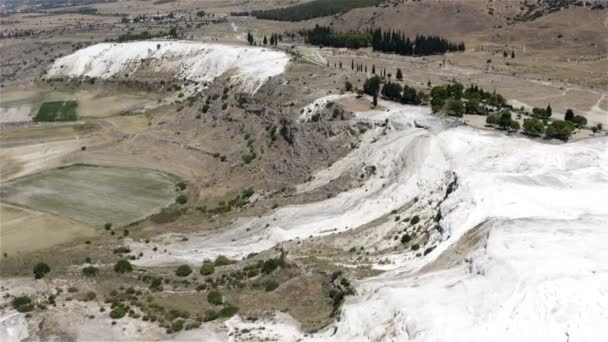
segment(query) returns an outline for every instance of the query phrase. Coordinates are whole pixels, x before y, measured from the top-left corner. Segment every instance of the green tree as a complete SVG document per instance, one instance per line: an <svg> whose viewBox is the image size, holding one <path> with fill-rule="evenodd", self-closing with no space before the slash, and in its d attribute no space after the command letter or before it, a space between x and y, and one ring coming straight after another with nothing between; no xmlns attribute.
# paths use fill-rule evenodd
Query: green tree
<svg viewBox="0 0 608 342"><path fill-rule="evenodd" d="M569 121L573 121L574 117L574 113L572 109L567 109L565 113L565 115L564 120Z"/></svg>
<svg viewBox="0 0 608 342"><path fill-rule="evenodd" d="M263 39L263 44L266 45L268 44L268 41L266 36L264 36Z"/></svg>
<svg viewBox="0 0 608 342"><path fill-rule="evenodd" d="M511 113L507 111L505 111L501 113L497 124L501 129L509 129L511 126L512 119L511 117Z"/></svg>
<svg viewBox="0 0 608 342"><path fill-rule="evenodd" d="M462 117L464 112L464 106L461 100L453 98L450 98L446 103L445 107L446 113L450 116Z"/></svg>
<svg viewBox="0 0 608 342"><path fill-rule="evenodd" d="M181 277L185 277L191 274L192 272L192 270L190 266L185 264L184 265L180 265L176 270L175 275Z"/></svg>
<svg viewBox="0 0 608 342"><path fill-rule="evenodd" d="M448 97L448 92L445 86L436 86L431 89L431 105L433 112L437 112L442 109Z"/></svg>
<svg viewBox="0 0 608 342"><path fill-rule="evenodd" d="M381 82L380 78L376 75L367 80L364 84L364 92L372 96L373 98L373 105L377 107L377 100L380 89Z"/></svg>
<svg viewBox="0 0 608 342"><path fill-rule="evenodd" d="M569 139L575 128L575 124L569 121L555 120L548 126L545 133L548 138L554 138L566 141Z"/></svg>
<svg viewBox="0 0 608 342"><path fill-rule="evenodd" d="M545 129L544 125L541 120L540 120L536 118L526 118L528 119L524 119L523 129L526 134L533 136L540 136L545 133Z"/></svg>
<svg viewBox="0 0 608 342"><path fill-rule="evenodd" d="M131 264L128 260L124 259L121 259L117 261L114 266L114 271L118 273L122 273L131 272L133 269Z"/></svg>
<svg viewBox="0 0 608 342"><path fill-rule="evenodd" d="M550 104L549 104L546 109L546 117L549 118L552 116L552 109Z"/></svg>
<svg viewBox="0 0 608 342"><path fill-rule="evenodd" d="M402 70L399 68L398 67L396 74L396 79L400 80L400 82L403 78Z"/></svg>
<svg viewBox="0 0 608 342"><path fill-rule="evenodd" d="M478 114L479 110L479 103L480 103L478 98L471 98L469 99L468 99L465 106L466 110L467 113L474 114Z"/></svg>
<svg viewBox="0 0 608 342"><path fill-rule="evenodd" d="M401 100L402 103L407 104L411 104L416 105L420 103L420 99L416 92L416 90L412 87L405 85L403 90L403 94Z"/></svg>
<svg viewBox="0 0 608 342"><path fill-rule="evenodd" d="M222 294L218 291L217 290L213 290L209 292L207 296L207 299L210 304L217 305L221 305L223 302L223 298Z"/></svg>
<svg viewBox="0 0 608 342"><path fill-rule="evenodd" d="M33 271L35 279L39 279L43 278L46 274L50 272L50 268L46 263L40 262L34 266Z"/></svg>
<svg viewBox="0 0 608 342"><path fill-rule="evenodd" d="M401 85L397 83L385 83L381 90L382 95L392 100L397 101L401 99L401 95L402 89Z"/></svg>

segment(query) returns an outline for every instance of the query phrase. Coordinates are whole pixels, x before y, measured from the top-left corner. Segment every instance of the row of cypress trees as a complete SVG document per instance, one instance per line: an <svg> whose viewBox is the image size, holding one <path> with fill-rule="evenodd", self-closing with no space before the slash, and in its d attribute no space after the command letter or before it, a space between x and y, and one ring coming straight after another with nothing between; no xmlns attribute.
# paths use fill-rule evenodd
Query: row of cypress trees
<svg viewBox="0 0 608 342"><path fill-rule="evenodd" d="M315 28L308 30L303 30L299 32L304 38L306 43L313 45L354 48L353 49L371 46L375 52L376 51L403 55L418 56L441 54L448 52L458 52L466 50L463 42L457 43L451 42L444 38L434 35L427 36L418 34L413 40L400 31L384 31L380 28L372 29L362 32L335 32L329 27L325 27L316 25Z"/></svg>
<svg viewBox="0 0 608 342"><path fill-rule="evenodd" d="M378 28L370 31L372 38L371 44L374 51L379 51L383 52L396 53L402 55L423 55L442 54L448 52L460 52L465 51L465 46L464 42L456 43L451 42L444 38L434 35L427 36L418 34L413 40L408 37L401 31L385 31Z"/></svg>

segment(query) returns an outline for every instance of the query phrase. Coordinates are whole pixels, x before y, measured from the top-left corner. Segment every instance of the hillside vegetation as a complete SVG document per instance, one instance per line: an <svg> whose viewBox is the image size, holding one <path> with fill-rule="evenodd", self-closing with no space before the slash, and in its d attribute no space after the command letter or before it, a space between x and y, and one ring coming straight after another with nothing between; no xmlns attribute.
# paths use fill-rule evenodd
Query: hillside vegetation
<svg viewBox="0 0 608 342"><path fill-rule="evenodd" d="M379 5L386 0L315 0L315 1L293 6L268 10L254 11L250 14L259 19L264 19L282 21L300 21L342 13L348 12L352 9Z"/></svg>

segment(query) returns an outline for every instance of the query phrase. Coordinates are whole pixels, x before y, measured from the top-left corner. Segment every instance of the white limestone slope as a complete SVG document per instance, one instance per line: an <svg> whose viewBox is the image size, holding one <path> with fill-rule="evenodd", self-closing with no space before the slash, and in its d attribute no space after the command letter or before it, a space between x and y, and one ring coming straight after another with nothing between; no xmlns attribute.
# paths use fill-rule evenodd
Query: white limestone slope
<svg viewBox="0 0 608 342"><path fill-rule="evenodd" d="M135 263L151 266L189 262L195 264L219 254L237 257L269 248L282 241L341 232L364 225L410 203L417 196L419 203L438 202L453 171L458 179L458 187L441 205L443 237L433 237L437 247L429 255L417 258L406 257L406 250L390 256L394 262L384 274L355 283L357 294L347 298L340 319L325 330L312 335L301 334L294 323L285 319L257 322L265 328L259 337L280 336L280 340L367 341L600 341L608 334L608 250L608 204L608 138L603 137L565 144L551 144L522 137L511 137L499 132L452 125L429 114L427 109L381 102L387 110L356 113L357 120L388 123L387 129L377 127L366 132L359 147L341 160L321 171L308 183L297 186L300 192L313 190L350 171L374 164L378 170L363 185L323 201L280 208L267 217L243 219L218 232L189 236L189 241L167 238L153 242L168 253L152 253L145 244L132 243L134 252L144 251L144 256ZM480 227L486 239L454 254L454 245L467 243L467 233ZM251 328L251 324L234 318L226 325L231 329ZM362 241L368 250L384 242ZM456 260L449 264L435 262L446 258ZM384 227L375 227L380 235ZM433 213L422 212L426 218Z"/></svg>
<svg viewBox="0 0 608 342"><path fill-rule="evenodd" d="M229 72L242 91L254 92L269 78L283 73L289 61L288 55L283 52L267 48L182 41L139 41L124 43L101 43L81 49L70 55L57 59L47 73L47 77L92 77L106 79L114 77L122 78L125 74L142 73L148 75L169 75L173 79L200 82L210 81Z"/></svg>

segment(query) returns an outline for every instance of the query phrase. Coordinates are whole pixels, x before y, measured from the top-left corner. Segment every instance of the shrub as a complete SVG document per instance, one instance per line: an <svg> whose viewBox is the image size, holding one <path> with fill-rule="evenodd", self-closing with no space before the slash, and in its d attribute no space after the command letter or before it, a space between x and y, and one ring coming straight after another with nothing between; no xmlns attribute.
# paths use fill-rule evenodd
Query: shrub
<svg viewBox="0 0 608 342"><path fill-rule="evenodd" d="M185 182L178 182L176 185L179 190L182 191L186 189L187 185Z"/></svg>
<svg viewBox="0 0 608 342"><path fill-rule="evenodd" d="M218 318L219 318L219 313L214 310L208 310L204 319L205 322L213 321L214 320Z"/></svg>
<svg viewBox="0 0 608 342"><path fill-rule="evenodd" d="M162 278L153 278L151 282L149 288L153 291L158 291L162 290Z"/></svg>
<svg viewBox="0 0 608 342"><path fill-rule="evenodd" d="M93 266L87 266L82 269L82 274L87 277L94 277L96 276L98 272L98 268L97 268Z"/></svg>
<svg viewBox="0 0 608 342"><path fill-rule="evenodd" d="M345 81L345 90L351 92L353 88L353 84L349 81Z"/></svg>
<svg viewBox="0 0 608 342"><path fill-rule="evenodd" d="M207 299L210 304L217 305L221 305L223 301L223 297L221 293L220 292L216 290L213 290L209 292L207 296Z"/></svg>
<svg viewBox="0 0 608 342"><path fill-rule="evenodd" d="M192 272L192 270L190 266L188 265L180 265L176 270L175 275L181 277L185 277L191 274Z"/></svg>
<svg viewBox="0 0 608 342"><path fill-rule="evenodd" d="M486 124L491 125L493 125L492 126L497 124L499 119L498 114L492 113L494 114L489 114L486 119Z"/></svg>
<svg viewBox="0 0 608 342"><path fill-rule="evenodd" d="M587 120L584 116L580 115L575 115L572 120L572 121L576 126L577 127L583 127L587 125Z"/></svg>
<svg viewBox="0 0 608 342"><path fill-rule="evenodd" d="M410 220L410 224L414 225L418 223L420 221L420 217L417 215L413 216Z"/></svg>
<svg viewBox="0 0 608 342"><path fill-rule="evenodd" d="M408 234L404 234L401 239L401 242L405 244L411 241L411 236Z"/></svg>
<svg viewBox="0 0 608 342"><path fill-rule="evenodd" d="M133 270L132 266L128 260L122 259L118 261L117 261L115 265L114 266L114 271L118 273L123 273L130 272Z"/></svg>
<svg viewBox="0 0 608 342"><path fill-rule="evenodd" d="M127 254L131 252L130 248L129 248L125 246L120 246L122 247L115 248L113 251L114 254Z"/></svg>
<svg viewBox="0 0 608 342"><path fill-rule="evenodd" d="M50 272L50 268L46 263L40 262L34 266L33 271L35 279L39 279L43 278L46 274Z"/></svg>
<svg viewBox="0 0 608 342"><path fill-rule="evenodd" d="M512 120L510 124L510 129L516 131L520 129L521 127L518 121Z"/></svg>
<svg viewBox="0 0 608 342"><path fill-rule="evenodd" d="M189 198L185 195L183 194L179 194L181 195L177 196L176 201L179 205L180 204L184 205L183 204L187 203L188 199Z"/></svg>
<svg viewBox="0 0 608 342"><path fill-rule="evenodd" d="M214 264L216 266L222 266L229 265L234 263L236 263L225 256L221 255L215 259Z"/></svg>
<svg viewBox="0 0 608 342"><path fill-rule="evenodd" d="M244 163L247 164L251 163L257 156L257 155L255 151L253 151L248 154L243 155L241 156Z"/></svg>
<svg viewBox="0 0 608 342"><path fill-rule="evenodd" d="M276 281L272 280L265 282L265 291L272 291L276 289L279 285Z"/></svg>
<svg viewBox="0 0 608 342"><path fill-rule="evenodd" d="M208 262L204 262L200 269L200 274L203 275L209 275L214 273L214 266L212 263Z"/></svg>
<svg viewBox="0 0 608 342"><path fill-rule="evenodd" d="M413 244L411 247L411 249L415 251L419 249L421 247L417 244Z"/></svg>
<svg viewBox="0 0 608 342"><path fill-rule="evenodd" d="M231 304L227 304L220 310L219 315L221 317L228 318L233 316L237 313L239 309L238 307Z"/></svg>
<svg viewBox="0 0 608 342"><path fill-rule="evenodd" d="M112 226L112 223L105 223L104 227L106 230L110 230Z"/></svg>
<svg viewBox="0 0 608 342"><path fill-rule="evenodd" d="M277 268L286 266L285 265L285 261L281 258L271 258L273 259L269 259L264 262L262 268L262 272L266 274L269 274L276 270Z"/></svg>
<svg viewBox="0 0 608 342"><path fill-rule="evenodd" d="M21 297L16 297L12 300L11 304L14 309L21 313L28 312L32 311L34 308L31 298L30 298L26 296L19 296Z"/></svg>
<svg viewBox="0 0 608 342"><path fill-rule="evenodd" d="M113 319L119 319L123 318L126 314L126 311L122 306L118 306L110 312L110 317Z"/></svg>
<svg viewBox="0 0 608 342"><path fill-rule="evenodd" d="M92 301L96 299L96 293L92 291L88 291L84 298L85 301Z"/></svg>

